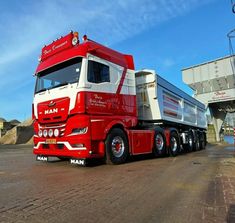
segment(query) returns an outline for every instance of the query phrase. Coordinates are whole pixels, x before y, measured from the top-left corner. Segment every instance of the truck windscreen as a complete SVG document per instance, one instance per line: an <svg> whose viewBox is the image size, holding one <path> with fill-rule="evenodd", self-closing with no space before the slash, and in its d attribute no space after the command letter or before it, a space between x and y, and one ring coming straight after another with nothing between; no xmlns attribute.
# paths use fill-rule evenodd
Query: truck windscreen
<svg viewBox="0 0 235 223"><path fill-rule="evenodd" d="M44 71L38 73L36 82L35 93L37 93L50 89L54 88L73 83L78 83L79 80L82 61L81 57L77 58L75 58L71 60L65 62L52 67Z"/></svg>

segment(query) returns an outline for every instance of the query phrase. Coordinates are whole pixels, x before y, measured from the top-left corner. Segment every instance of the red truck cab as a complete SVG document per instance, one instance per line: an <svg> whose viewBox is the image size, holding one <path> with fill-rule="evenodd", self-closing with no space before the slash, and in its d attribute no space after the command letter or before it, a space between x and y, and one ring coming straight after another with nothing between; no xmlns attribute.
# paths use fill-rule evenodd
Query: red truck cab
<svg viewBox="0 0 235 223"><path fill-rule="evenodd" d="M132 56L123 54L90 40L85 36L84 41L80 44L77 32L72 32L44 47L43 46L39 64L36 70L36 83L33 104L34 134L34 152L37 156L37 160L47 161L49 157L57 157L61 159L70 159L71 163L84 165L88 159L97 158L105 158L107 163L117 164L124 163L129 155L146 154L153 153L154 156L177 155L182 151L193 151L206 148L206 120L205 105L190 96L158 75L155 71L146 69L139 71L134 71L134 64Z"/></svg>
<svg viewBox="0 0 235 223"><path fill-rule="evenodd" d="M132 56L122 54L88 39L81 43L79 41L77 32L72 32L67 35L42 48L40 61L35 73L36 77L36 82L33 106L34 130L35 128L34 143L34 154L36 154L38 160L47 160L48 157L52 156L71 159L71 162L77 162L81 163L88 158L101 158L105 157L113 163L120 163L124 162L129 154L135 152L130 150L133 135L135 135L134 131L129 132L137 123L136 95L134 69L134 65ZM135 147L138 154L142 144L146 143L149 139L145 137L140 137ZM146 135L154 135L153 130ZM152 150L150 142L147 150Z"/></svg>

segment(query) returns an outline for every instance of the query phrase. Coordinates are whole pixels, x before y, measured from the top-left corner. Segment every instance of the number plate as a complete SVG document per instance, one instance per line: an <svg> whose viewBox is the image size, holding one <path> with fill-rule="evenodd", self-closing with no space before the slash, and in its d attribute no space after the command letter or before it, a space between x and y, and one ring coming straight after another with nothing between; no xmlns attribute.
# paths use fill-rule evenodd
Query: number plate
<svg viewBox="0 0 235 223"><path fill-rule="evenodd" d="M56 139L46 139L46 143L49 144L56 144Z"/></svg>

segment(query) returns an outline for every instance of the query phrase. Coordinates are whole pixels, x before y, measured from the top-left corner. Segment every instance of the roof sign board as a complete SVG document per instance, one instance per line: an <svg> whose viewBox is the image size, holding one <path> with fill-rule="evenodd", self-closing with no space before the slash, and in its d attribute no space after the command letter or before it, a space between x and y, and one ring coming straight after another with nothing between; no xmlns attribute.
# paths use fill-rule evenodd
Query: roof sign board
<svg viewBox="0 0 235 223"><path fill-rule="evenodd" d="M195 92L195 97L199 100L206 104L226 101L230 101L235 100L235 76L234 72L235 62L235 56L226 56L228 57L221 58L201 64L186 68L182 70L183 81L191 87Z"/></svg>

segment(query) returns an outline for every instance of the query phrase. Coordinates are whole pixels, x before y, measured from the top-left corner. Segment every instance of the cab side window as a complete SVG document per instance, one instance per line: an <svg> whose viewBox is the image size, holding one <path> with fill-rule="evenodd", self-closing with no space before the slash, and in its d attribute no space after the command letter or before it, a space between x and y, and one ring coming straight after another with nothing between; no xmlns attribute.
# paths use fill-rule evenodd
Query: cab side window
<svg viewBox="0 0 235 223"><path fill-rule="evenodd" d="M89 61L88 64L88 82L95 83L111 82L110 81L110 75L109 66L93 61Z"/></svg>

